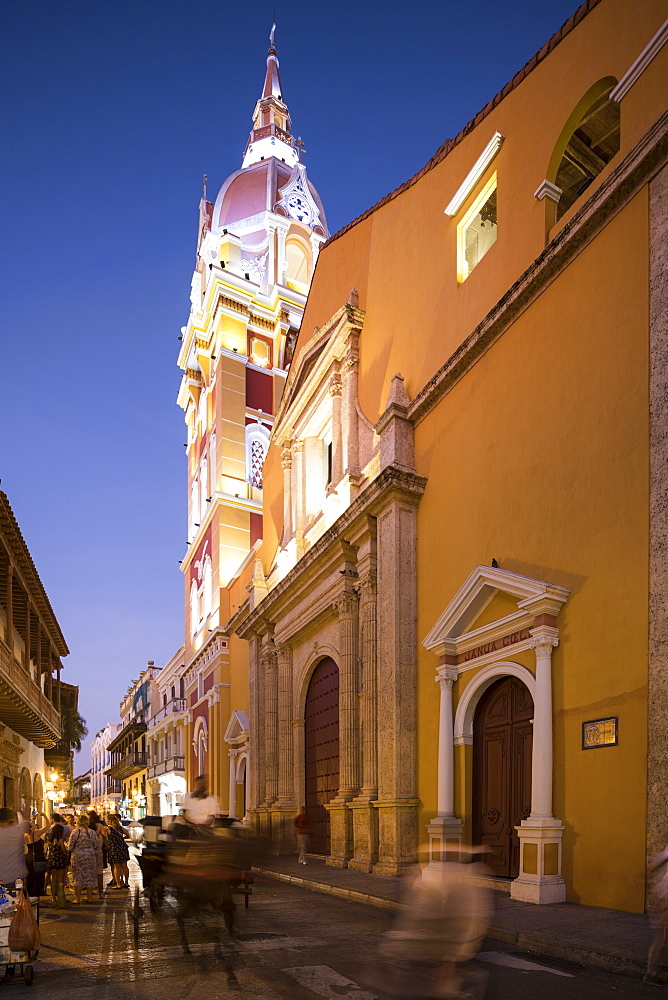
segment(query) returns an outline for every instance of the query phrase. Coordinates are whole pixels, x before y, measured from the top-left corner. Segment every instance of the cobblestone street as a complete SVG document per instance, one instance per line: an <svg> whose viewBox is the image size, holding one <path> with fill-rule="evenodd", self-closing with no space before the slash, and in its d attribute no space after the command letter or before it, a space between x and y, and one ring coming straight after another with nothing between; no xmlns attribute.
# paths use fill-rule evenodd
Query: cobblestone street
<svg viewBox="0 0 668 1000"><path fill-rule="evenodd" d="M36 981L30 989L17 982L18 996L48 998L95 997L100 1000L122 995L126 998L201 997L213 1000L232 995L222 961L214 956L212 928L188 922L187 933L194 955L183 958L170 902L155 916L144 904L138 950L134 950L130 893L109 892L102 904L84 904L59 911L44 907L41 922L43 946L35 966ZM283 884L259 881L247 912L239 901L236 912L237 932L230 953L238 983L237 994L256 1000L310 1000L346 997L350 1000L386 1000L372 983L370 960L382 934L392 925L392 913ZM636 980L521 954L496 942L486 942L477 967L489 976L485 997L489 1000L529 1000L540 995L543 1000L597 1000L614 992L617 997L644 997L656 992ZM131 861L134 882L137 868Z"/></svg>

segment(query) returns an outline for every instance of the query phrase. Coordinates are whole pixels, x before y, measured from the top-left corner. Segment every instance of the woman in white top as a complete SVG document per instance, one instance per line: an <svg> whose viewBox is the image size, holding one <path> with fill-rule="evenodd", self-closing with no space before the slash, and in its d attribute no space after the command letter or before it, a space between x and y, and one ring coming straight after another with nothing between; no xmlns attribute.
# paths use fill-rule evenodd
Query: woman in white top
<svg viewBox="0 0 668 1000"><path fill-rule="evenodd" d="M24 879L28 876L28 869L25 856L26 835L30 833L30 823L26 821L18 821L17 813L11 809L4 807L0 809L0 880L4 885L13 886L17 878Z"/></svg>

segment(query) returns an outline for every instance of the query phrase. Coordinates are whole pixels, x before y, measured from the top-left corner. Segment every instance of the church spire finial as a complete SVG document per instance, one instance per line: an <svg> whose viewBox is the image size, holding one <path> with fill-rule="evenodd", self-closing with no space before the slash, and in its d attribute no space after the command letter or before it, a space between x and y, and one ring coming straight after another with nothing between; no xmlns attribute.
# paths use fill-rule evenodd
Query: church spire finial
<svg viewBox="0 0 668 1000"><path fill-rule="evenodd" d="M271 29L269 39L270 40L269 53L267 54L275 54L275 44L274 40L276 25L276 23L274 22Z"/></svg>

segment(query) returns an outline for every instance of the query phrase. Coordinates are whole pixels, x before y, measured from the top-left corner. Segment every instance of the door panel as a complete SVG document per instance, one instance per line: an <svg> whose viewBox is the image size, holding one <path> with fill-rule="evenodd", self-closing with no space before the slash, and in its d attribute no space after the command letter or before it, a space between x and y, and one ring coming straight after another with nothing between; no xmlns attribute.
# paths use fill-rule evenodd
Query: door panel
<svg viewBox="0 0 668 1000"><path fill-rule="evenodd" d="M519 840L514 828L530 813L531 789L531 761L533 702L527 687L514 677L500 679L487 690L479 702L474 719L473 830L474 841L488 847L487 862L496 875L515 878L519 873Z"/></svg>
<svg viewBox="0 0 668 1000"><path fill-rule="evenodd" d="M329 657L319 663L310 680L305 707L305 769L306 807L310 822L310 851L319 854L330 854L330 838L329 815L324 805L337 795L339 784L339 676L337 664Z"/></svg>

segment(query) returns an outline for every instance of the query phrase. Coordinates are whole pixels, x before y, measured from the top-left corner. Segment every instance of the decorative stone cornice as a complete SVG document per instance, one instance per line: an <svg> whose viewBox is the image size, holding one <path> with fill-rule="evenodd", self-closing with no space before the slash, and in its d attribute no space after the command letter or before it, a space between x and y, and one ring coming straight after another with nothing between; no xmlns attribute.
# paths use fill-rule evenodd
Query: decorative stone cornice
<svg viewBox="0 0 668 1000"><path fill-rule="evenodd" d="M257 607L251 610L242 621L239 611L226 627L245 639L261 633L262 623L266 617L271 620L275 606L287 592L300 588L302 574L319 559L334 545L340 546L342 540L352 527L369 515L374 515L392 498L399 498L417 506L426 487L426 478L394 466L387 466L342 513L277 585L273 588Z"/></svg>

